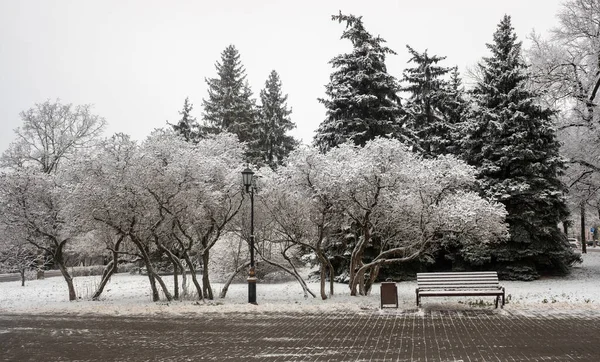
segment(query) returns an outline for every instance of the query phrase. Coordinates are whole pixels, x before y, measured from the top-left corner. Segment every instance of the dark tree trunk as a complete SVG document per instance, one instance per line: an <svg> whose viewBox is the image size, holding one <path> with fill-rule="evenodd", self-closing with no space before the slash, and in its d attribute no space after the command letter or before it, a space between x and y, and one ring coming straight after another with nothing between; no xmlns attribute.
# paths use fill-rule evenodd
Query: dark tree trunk
<svg viewBox="0 0 600 362"><path fill-rule="evenodd" d="M172 262L173 266L174 274L173 273L174 284L173 299L178 300L179 300L179 284L178 279L179 267L177 263L176 262Z"/></svg>
<svg viewBox="0 0 600 362"><path fill-rule="evenodd" d="M192 281L195 287L198 294L198 298L201 300L204 300L204 296L202 290L202 288L197 279L196 270L191 260L189 255L185 252L184 257L184 258L190 270L191 278L192 276Z"/></svg>
<svg viewBox="0 0 600 362"><path fill-rule="evenodd" d="M582 253L587 253L586 235L585 220L585 202L582 202L580 206L581 222L581 235Z"/></svg>
<svg viewBox="0 0 600 362"><path fill-rule="evenodd" d="M120 236L116 243L113 250L111 250L112 254L112 259L106 267L103 273L101 281L96 291L92 297L92 300L97 301L100 297L106 285L110 279L113 274L117 272L118 268L118 252L121 243L124 237Z"/></svg>
<svg viewBox="0 0 600 362"><path fill-rule="evenodd" d="M202 253L203 265L203 273L202 277L203 287L203 292L207 299L212 300L214 299L213 294L212 288L210 284L209 277L209 270L208 266L209 258L209 250L205 249L203 255Z"/></svg>
<svg viewBox="0 0 600 362"><path fill-rule="evenodd" d="M247 262L241 265L229 276L224 285L219 296L221 298L225 298L229 287L235 277L238 273L246 268L250 265L250 261L247 261Z"/></svg>
<svg viewBox="0 0 600 362"><path fill-rule="evenodd" d="M22 269L24 268L20 269L19 271L21 278L21 286L25 286L25 275L26 269Z"/></svg>
<svg viewBox="0 0 600 362"><path fill-rule="evenodd" d="M54 258L53 258L55 262L59 268L66 282L68 287L69 297L69 301L77 300L76 293L74 287L72 278L68 271L66 266L64 262L63 251L64 241L58 244L54 253Z"/></svg>

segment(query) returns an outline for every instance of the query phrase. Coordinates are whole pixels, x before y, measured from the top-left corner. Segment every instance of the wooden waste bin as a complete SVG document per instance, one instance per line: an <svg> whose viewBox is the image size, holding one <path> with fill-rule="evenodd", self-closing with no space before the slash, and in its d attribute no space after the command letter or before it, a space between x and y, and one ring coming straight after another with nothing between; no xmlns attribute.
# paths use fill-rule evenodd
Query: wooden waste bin
<svg viewBox="0 0 600 362"><path fill-rule="evenodd" d="M384 308L384 306L389 306L389 307L393 306L398 309L398 300L397 287L395 282L382 282L380 287L381 301L381 308Z"/></svg>

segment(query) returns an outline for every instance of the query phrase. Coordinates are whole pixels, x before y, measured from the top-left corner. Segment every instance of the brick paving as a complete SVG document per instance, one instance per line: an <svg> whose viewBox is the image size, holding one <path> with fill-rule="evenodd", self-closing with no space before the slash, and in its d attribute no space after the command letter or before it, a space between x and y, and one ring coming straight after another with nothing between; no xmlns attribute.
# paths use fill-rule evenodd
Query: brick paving
<svg viewBox="0 0 600 362"><path fill-rule="evenodd" d="M558 361L600 361L600 312L559 313L549 312L528 313L499 310L407 310L386 309L343 314L335 313L284 315L280 314L206 314L187 318L158 316L150 317L64 316L0 315L0 361L286 361Z"/></svg>

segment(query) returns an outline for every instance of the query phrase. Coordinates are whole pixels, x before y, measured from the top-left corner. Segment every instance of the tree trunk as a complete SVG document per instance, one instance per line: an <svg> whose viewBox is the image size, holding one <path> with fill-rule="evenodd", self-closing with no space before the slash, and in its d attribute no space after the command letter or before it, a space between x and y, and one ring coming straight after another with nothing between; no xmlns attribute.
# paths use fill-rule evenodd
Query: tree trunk
<svg viewBox="0 0 600 362"><path fill-rule="evenodd" d="M366 283L365 288L365 294L363 295L369 295L372 287L379 273L380 267L379 263L373 267L369 269L369 278Z"/></svg>
<svg viewBox="0 0 600 362"><path fill-rule="evenodd" d="M189 256L186 251L186 253L184 253L184 258L190 270L191 278L192 276L192 281L195 287L198 294L198 298L201 300L204 300L204 296L202 290L202 289L197 279L196 270Z"/></svg>
<svg viewBox="0 0 600 362"><path fill-rule="evenodd" d="M22 268L23 269L19 269L19 271L21 278L21 285L22 287L25 286L25 275L26 269Z"/></svg>
<svg viewBox="0 0 600 362"><path fill-rule="evenodd" d="M182 293L181 298L184 299L188 297L187 280L186 269L180 258L179 263L181 272L182 280Z"/></svg>
<svg viewBox="0 0 600 362"><path fill-rule="evenodd" d="M207 299L212 300L214 299L213 294L212 288L210 284L209 277L209 270L208 266L209 258L209 250L205 249L202 255L203 261L203 276L202 280L203 284L203 292Z"/></svg>
<svg viewBox="0 0 600 362"><path fill-rule="evenodd" d="M303 290L304 296L306 298L308 298L308 294L310 294L314 299L316 296L310 289L306 283L303 279L298 273L293 265L292 266L293 270L291 270L287 268L282 265L268 260L269 259L262 258L265 262L269 264L280 268L290 274L294 276L301 286ZM287 258L284 254L284 258L286 258L287 260Z"/></svg>
<svg viewBox="0 0 600 362"><path fill-rule="evenodd" d="M173 276L174 288L173 295L173 299L177 300L181 299L179 297L179 285L178 276L179 268L177 263L176 262L172 262L173 266L173 270L174 272Z"/></svg>
<svg viewBox="0 0 600 362"><path fill-rule="evenodd" d="M152 276L159 284L165 296L165 297L168 301L172 301L173 299L173 297L169 291L168 288L158 273L155 272L154 269L151 270Z"/></svg>
<svg viewBox="0 0 600 362"><path fill-rule="evenodd" d="M146 265L148 276L151 288L152 294L152 298L153 302L156 302L160 300L159 292L158 291L153 273L148 269L148 265Z"/></svg>
<svg viewBox="0 0 600 362"><path fill-rule="evenodd" d="M100 283L92 297L92 301L97 301L100 297L106 284L107 284L110 278L117 268L117 264L118 263L113 260L111 260L104 270Z"/></svg>
<svg viewBox="0 0 600 362"><path fill-rule="evenodd" d="M587 251L586 246L587 248L586 239L585 216L585 202L581 202L580 208L581 218L581 235L582 253L587 253Z"/></svg>
<svg viewBox="0 0 600 362"><path fill-rule="evenodd" d="M235 277L238 273L246 268L250 265L250 261L248 261L243 264L239 266L238 267L234 272L232 272L226 281L221 292L219 296L219 298L225 298L229 287Z"/></svg>
<svg viewBox="0 0 600 362"><path fill-rule="evenodd" d="M68 287L69 297L69 301L77 300L72 278L67 269L64 263L63 254L63 250L64 242L63 242L56 246L56 250L54 253L54 260L58 266L66 282Z"/></svg>
<svg viewBox="0 0 600 362"><path fill-rule="evenodd" d="M118 251L121 243L124 237L120 236L116 243L113 250L111 250L112 254L112 259L106 267L103 273L101 281L96 291L92 297L92 300L97 301L100 297L106 284L107 284L113 274L117 272L118 268Z"/></svg>

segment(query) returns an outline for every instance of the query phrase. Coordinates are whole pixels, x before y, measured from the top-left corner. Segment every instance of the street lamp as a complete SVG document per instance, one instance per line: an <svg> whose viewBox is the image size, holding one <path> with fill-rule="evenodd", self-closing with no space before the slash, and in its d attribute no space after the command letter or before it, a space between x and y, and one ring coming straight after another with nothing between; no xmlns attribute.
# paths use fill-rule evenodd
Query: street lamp
<svg viewBox="0 0 600 362"><path fill-rule="evenodd" d="M252 304L257 304L256 299L256 282L254 256L254 192L255 186L253 182L254 180L254 173L251 169L247 168L242 171L242 175L243 185L245 186L246 192L250 194L251 208L250 233L250 268L248 278L248 302Z"/></svg>

